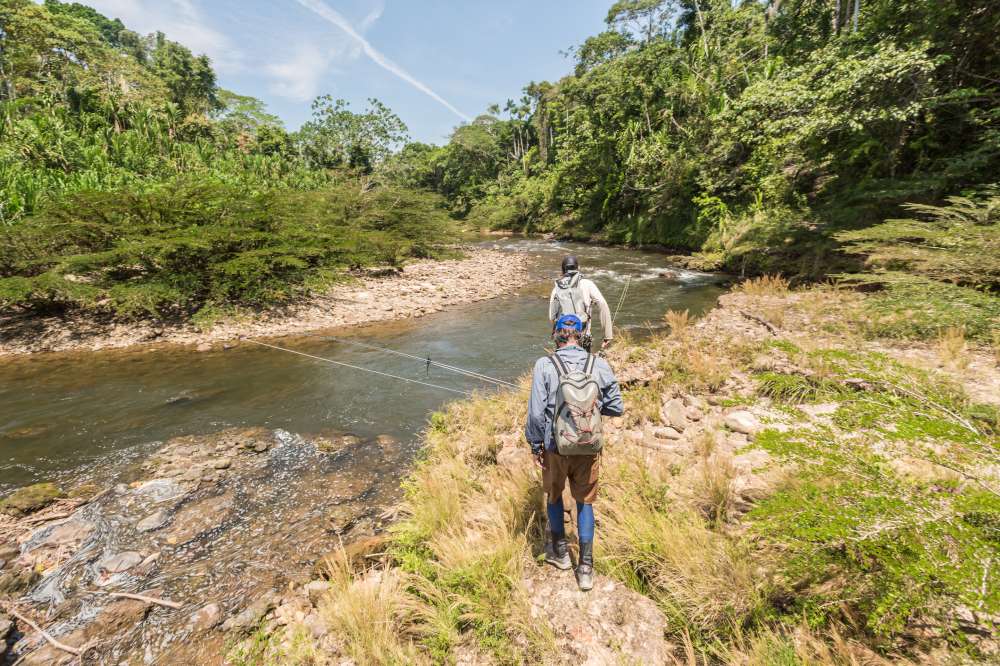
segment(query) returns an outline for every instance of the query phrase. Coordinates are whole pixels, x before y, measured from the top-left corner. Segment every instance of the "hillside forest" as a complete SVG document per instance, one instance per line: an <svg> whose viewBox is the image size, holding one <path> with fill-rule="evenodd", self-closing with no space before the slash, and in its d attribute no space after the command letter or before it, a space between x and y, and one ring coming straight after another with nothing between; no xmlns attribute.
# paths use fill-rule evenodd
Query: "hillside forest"
<svg viewBox="0 0 1000 666"><path fill-rule="evenodd" d="M989 0L618 0L609 9L603 31L566 50L568 75L556 82L528 82L522 94L458 127L442 147L409 142L405 123L376 99L359 111L326 95L314 100L312 121L289 133L261 101L219 88L210 60L159 34L143 36L79 3L3 0L0 11L0 203L0 305L30 312L85 308L126 317L211 317L226 308L287 300L338 277L343 268L437 254L456 226L535 232L635 245L662 245L690 255L691 266L748 275L779 272L802 280L835 279L877 291L894 307L931 302L913 321L883 323L888 333L927 335L957 316L972 338L989 339L999 310L995 296L1000 281L997 172L1000 162L1000 15Z"/></svg>

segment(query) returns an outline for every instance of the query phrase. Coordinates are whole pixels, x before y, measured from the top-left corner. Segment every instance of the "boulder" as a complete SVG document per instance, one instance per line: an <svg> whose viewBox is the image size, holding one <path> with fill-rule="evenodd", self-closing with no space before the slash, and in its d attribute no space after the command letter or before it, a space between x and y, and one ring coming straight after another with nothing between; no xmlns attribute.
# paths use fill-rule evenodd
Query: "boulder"
<svg viewBox="0 0 1000 666"><path fill-rule="evenodd" d="M47 506L64 495L61 489L53 483L38 483L18 489L0 501L0 512L16 517L24 516Z"/></svg>
<svg viewBox="0 0 1000 666"><path fill-rule="evenodd" d="M213 348L212 344L206 342L206 343L197 344L196 351L201 352L210 352Z"/></svg>
<svg viewBox="0 0 1000 666"><path fill-rule="evenodd" d="M193 631L198 632L206 631L216 626L221 622L222 616L222 612L220 606L216 603L209 603L190 616L188 624L192 627Z"/></svg>
<svg viewBox="0 0 1000 666"><path fill-rule="evenodd" d="M671 426L682 433L687 426L687 411L682 400L673 398L664 405L662 412L663 419Z"/></svg>
<svg viewBox="0 0 1000 666"><path fill-rule="evenodd" d="M13 629L14 625L13 621L8 617L2 613L0 613L0 644L4 641Z"/></svg>
<svg viewBox="0 0 1000 666"><path fill-rule="evenodd" d="M754 434L762 428L758 418L748 411L742 410L737 410L726 415L724 422L725 426L735 432L750 435Z"/></svg>

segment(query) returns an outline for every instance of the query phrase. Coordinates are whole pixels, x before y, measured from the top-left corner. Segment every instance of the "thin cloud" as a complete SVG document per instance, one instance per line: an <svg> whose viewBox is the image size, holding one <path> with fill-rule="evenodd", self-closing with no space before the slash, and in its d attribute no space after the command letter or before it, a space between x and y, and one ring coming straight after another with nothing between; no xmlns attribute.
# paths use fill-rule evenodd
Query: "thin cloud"
<svg viewBox="0 0 1000 666"><path fill-rule="evenodd" d="M427 95L467 122L472 119L462 112L423 83L412 76L401 67L390 60L377 50L339 13L320 0L296 0L299 4L313 12L345 32L360 45L364 53L377 64Z"/></svg>
<svg viewBox="0 0 1000 666"><path fill-rule="evenodd" d="M171 0L167 2L160 0L85 0L85 4L112 18L120 18L126 26L143 34L162 30L170 39L180 42L197 54L206 53L210 58L219 72L238 72L244 68L245 54L237 48L229 37L210 26L193 0Z"/></svg>
<svg viewBox="0 0 1000 666"><path fill-rule="evenodd" d="M264 69L267 75L273 79L269 89L275 94L298 101L309 101L315 97L321 79L326 72L333 57L333 52L323 50L311 44L303 44L296 48L295 52L288 60L267 64Z"/></svg>

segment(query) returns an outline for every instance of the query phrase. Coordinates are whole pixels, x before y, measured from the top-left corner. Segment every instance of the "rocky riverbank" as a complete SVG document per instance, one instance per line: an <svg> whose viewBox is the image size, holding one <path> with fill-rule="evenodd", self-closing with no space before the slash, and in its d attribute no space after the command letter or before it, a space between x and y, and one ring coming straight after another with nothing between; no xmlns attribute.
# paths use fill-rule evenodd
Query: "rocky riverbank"
<svg viewBox="0 0 1000 666"><path fill-rule="evenodd" d="M350 281L336 286L307 300L283 307L227 319L202 330L190 323L120 322L102 321L91 316L46 317L42 318L0 317L0 356L51 351L92 351L148 345L193 345L205 350L243 336L276 337L426 315L454 305L495 298L528 282L527 255L469 248L462 259L409 263L401 270L372 271L352 276Z"/></svg>
<svg viewBox="0 0 1000 666"><path fill-rule="evenodd" d="M696 323L682 313L668 313L671 335L617 347L610 358L626 388L626 416L607 422L601 491L596 506L598 576L592 593L577 592L573 576L540 563L545 531L538 475L521 437L525 391L454 403L431 420L424 460L408 480L403 519L373 557L359 559L348 551L328 558L322 578L290 590L253 636L236 644L228 656L234 664L519 663L575 664L994 663L999 654L995 524L1000 517L1000 468L994 458L1000 430L1000 393L981 390L999 385L997 358L990 349L866 339L864 296L827 289L790 292L779 282L759 281L722 298L718 308Z"/></svg>
<svg viewBox="0 0 1000 666"><path fill-rule="evenodd" d="M281 431L256 428L227 430L212 435L179 437L166 443L107 488L81 487L62 490L49 483L16 490L0 507L0 663L40 664L83 663L221 663L226 633L252 630L267 613L281 606L283 588L308 583L321 556L344 544L370 544L377 539L397 499L395 477L403 444L386 435L367 442L351 434L323 433L303 438ZM30 619L63 645L49 643L27 623Z"/></svg>

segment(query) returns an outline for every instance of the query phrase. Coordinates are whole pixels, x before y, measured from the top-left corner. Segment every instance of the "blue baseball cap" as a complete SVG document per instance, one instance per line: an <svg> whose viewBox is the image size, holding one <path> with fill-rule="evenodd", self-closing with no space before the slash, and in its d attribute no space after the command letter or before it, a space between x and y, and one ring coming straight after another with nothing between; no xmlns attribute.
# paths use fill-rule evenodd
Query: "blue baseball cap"
<svg viewBox="0 0 1000 666"><path fill-rule="evenodd" d="M555 325L555 329L572 328L581 332L583 331L583 322L578 316L571 314L560 316Z"/></svg>

